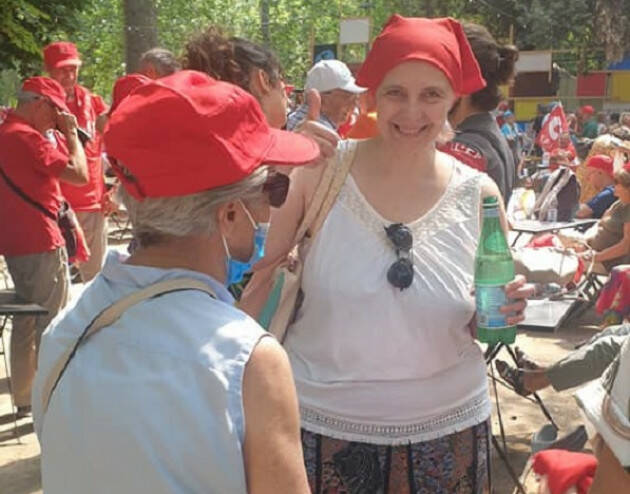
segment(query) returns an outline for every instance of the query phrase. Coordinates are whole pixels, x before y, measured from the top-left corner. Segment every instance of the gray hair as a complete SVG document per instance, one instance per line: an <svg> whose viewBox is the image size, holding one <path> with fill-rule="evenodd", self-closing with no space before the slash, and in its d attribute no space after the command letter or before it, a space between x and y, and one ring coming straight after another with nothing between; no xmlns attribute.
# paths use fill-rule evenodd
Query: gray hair
<svg viewBox="0 0 630 494"><path fill-rule="evenodd" d="M153 66L160 77L169 75L181 69L181 65L172 52L162 48L154 48L143 53L138 64L141 68L146 65L153 65Z"/></svg>
<svg viewBox="0 0 630 494"><path fill-rule="evenodd" d="M262 187L268 175L268 167L264 166L259 168L246 178L236 183L201 192L183 196L137 199L130 195L123 187L119 187L119 195L128 212L132 225L134 236L141 246L159 243L164 236L210 235L216 231L215 212L220 205L241 199L256 199L262 197Z"/></svg>

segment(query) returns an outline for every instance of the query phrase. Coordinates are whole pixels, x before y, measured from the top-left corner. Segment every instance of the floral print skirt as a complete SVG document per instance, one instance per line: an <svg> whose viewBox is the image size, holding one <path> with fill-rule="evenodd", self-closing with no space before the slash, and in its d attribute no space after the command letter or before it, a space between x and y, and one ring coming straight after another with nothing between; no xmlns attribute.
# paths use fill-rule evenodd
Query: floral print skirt
<svg viewBox="0 0 630 494"><path fill-rule="evenodd" d="M313 494L482 494L488 480L489 444L489 426L487 421L468 429L429 441L396 446L390 446L340 440L302 430L302 443L309 484Z"/></svg>

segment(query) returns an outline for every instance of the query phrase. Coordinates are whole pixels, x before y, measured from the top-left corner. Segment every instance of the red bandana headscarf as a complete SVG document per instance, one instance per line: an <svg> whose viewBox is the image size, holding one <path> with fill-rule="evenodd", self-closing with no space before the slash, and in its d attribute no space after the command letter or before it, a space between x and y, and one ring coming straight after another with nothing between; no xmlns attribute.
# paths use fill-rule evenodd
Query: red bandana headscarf
<svg viewBox="0 0 630 494"><path fill-rule="evenodd" d="M424 18L406 18L396 14L389 19L381 33L374 42L372 48L360 70L356 81L358 85L376 90L387 73L401 63L416 60L430 63L443 72L450 82L454 91L459 95L471 94L486 87L486 82L482 76L481 71L460 23L451 18L430 19Z"/></svg>

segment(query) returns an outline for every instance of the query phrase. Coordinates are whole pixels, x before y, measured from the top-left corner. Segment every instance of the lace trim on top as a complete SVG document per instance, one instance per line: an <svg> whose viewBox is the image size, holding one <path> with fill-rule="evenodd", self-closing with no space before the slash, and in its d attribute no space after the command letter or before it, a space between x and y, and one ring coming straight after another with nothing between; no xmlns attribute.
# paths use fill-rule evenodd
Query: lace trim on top
<svg viewBox="0 0 630 494"><path fill-rule="evenodd" d="M463 404L424 421L412 424L396 425L386 425L351 421L325 414L314 409L300 406L302 427L308 431L343 440L365 442L376 444L396 445L426 441L445 436L468 428L487 420L491 413L490 404L486 389Z"/></svg>
<svg viewBox="0 0 630 494"><path fill-rule="evenodd" d="M485 175L466 166L453 159L453 171L444 193L433 207L419 219L407 224L413 234L415 243L444 229L455 224L468 221L474 218L478 222L479 215L480 187L480 182ZM350 173L339 195L339 203L349 210L365 227L387 240L382 228L393 222L382 217L370 204L363 195Z"/></svg>

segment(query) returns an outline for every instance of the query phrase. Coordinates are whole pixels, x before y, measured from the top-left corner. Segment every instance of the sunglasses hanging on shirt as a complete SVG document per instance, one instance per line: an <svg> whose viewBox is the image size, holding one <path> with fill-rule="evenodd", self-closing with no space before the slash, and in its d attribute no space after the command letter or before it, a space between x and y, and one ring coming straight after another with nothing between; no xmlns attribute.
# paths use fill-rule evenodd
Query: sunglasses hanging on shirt
<svg viewBox="0 0 630 494"><path fill-rule="evenodd" d="M387 273L387 279L393 286L402 290L407 288L412 284L414 273L413 263L411 259L411 252L413 245L413 238L410 229L402 223L396 223L384 228L389 240L392 242L396 250L397 260L392 264Z"/></svg>

